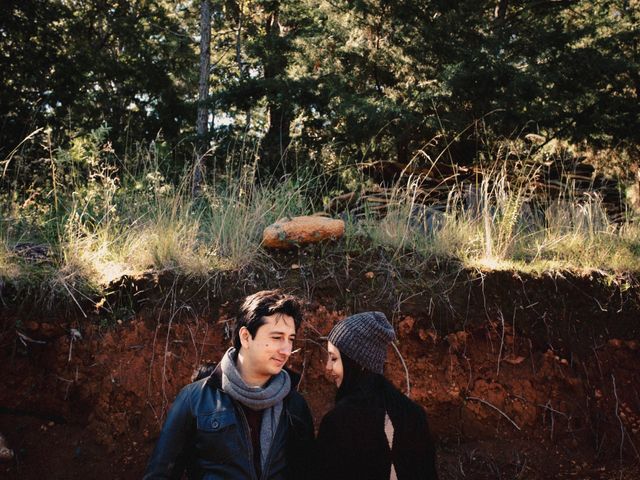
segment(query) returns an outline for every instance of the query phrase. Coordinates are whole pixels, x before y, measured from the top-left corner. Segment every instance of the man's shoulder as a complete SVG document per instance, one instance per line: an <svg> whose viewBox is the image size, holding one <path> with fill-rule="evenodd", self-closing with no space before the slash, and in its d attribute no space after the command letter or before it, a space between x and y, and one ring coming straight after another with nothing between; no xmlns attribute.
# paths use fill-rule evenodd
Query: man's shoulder
<svg viewBox="0 0 640 480"><path fill-rule="evenodd" d="M194 401L200 394L204 386L203 380L198 380L198 381L190 383L182 387L173 403L191 407L193 404L194 406Z"/></svg>
<svg viewBox="0 0 640 480"><path fill-rule="evenodd" d="M200 393L208 388L217 388L213 382L212 382L210 376L202 379L192 382L188 384L183 387L182 391L188 392L190 394L196 394Z"/></svg>
<svg viewBox="0 0 640 480"><path fill-rule="evenodd" d="M212 405L226 405L225 397L228 395L209 377L207 377L188 384L183 387L176 398L175 402L182 404L183 408L187 408L191 411L193 415L200 415L203 411L210 412L212 409Z"/></svg>

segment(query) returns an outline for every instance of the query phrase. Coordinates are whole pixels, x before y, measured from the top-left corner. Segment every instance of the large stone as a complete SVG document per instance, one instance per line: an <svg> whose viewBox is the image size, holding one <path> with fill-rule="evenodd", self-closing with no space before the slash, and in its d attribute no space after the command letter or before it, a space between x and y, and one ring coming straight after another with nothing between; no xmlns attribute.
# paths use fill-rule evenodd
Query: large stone
<svg viewBox="0 0 640 480"><path fill-rule="evenodd" d="M2 434L0 432L0 461L6 462L7 461L11 461L14 457L14 453L12 449L10 449L8 443Z"/></svg>
<svg viewBox="0 0 640 480"><path fill-rule="evenodd" d="M344 222L338 219L333 219L321 216L300 216L291 218L284 218L269 226L263 231L263 246L269 248L289 248L296 246L319 242L325 240L334 240L343 236L345 227Z"/></svg>

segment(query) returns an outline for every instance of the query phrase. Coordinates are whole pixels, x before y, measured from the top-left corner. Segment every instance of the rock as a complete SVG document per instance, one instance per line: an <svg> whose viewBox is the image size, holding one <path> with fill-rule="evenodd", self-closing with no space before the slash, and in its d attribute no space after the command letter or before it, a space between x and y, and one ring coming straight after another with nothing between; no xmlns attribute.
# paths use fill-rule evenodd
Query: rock
<svg viewBox="0 0 640 480"><path fill-rule="evenodd" d="M623 344L622 340L615 338L613 338L609 340L608 341L609 346L610 346L617 349L621 348Z"/></svg>
<svg viewBox="0 0 640 480"><path fill-rule="evenodd" d="M415 323L415 319L408 317L400 322L398 325L398 329L400 336L406 336L410 334L413 329Z"/></svg>
<svg viewBox="0 0 640 480"><path fill-rule="evenodd" d="M503 360L508 363L513 365L517 365L521 363L526 359L522 356L518 356L508 355Z"/></svg>
<svg viewBox="0 0 640 480"><path fill-rule="evenodd" d="M344 222L338 219L334 219L318 216L302 216L298 217L288 218L281 219L266 228L263 233L263 246L269 248L288 248L301 245L319 242L325 240L334 240L343 236L345 227Z"/></svg>
<svg viewBox="0 0 640 480"><path fill-rule="evenodd" d="M2 434L0 434L0 461L8 461L12 460L14 456L14 452L10 449L6 440Z"/></svg>
<svg viewBox="0 0 640 480"><path fill-rule="evenodd" d="M462 352L465 348L468 336L468 332L464 331L459 331L454 333L451 333L445 337L450 347L450 350L454 352Z"/></svg>

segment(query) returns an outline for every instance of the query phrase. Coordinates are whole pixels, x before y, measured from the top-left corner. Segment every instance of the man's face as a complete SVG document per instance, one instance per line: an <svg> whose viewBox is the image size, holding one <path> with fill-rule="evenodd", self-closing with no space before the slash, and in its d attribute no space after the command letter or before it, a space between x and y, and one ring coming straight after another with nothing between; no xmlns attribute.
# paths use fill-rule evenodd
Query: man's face
<svg viewBox="0 0 640 480"><path fill-rule="evenodd" d="M238 367L245 382L251 386L263 385L273 376L280 372L288 360L292 352L296 332L293 318L284 314L277 313L272 315L263 317L265 322L257 331L253 339L247 329L243 327L240 331L241 348L238 359Z"/></svg>

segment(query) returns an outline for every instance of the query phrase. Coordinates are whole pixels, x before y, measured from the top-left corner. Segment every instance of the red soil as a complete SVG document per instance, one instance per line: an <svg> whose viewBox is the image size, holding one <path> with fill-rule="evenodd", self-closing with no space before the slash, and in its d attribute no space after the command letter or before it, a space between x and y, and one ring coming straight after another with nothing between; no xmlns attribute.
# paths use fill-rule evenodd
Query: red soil
<svg viewBox="0 0 640 480"><path fill-rule="evenodd" d="M567 356L538 345L498 317L442 336L433 327L426 315L394 318L399 336L399 348L409 373L411 397L426 408L439 448L440 478L640 478L636 446L640 439L640 400L636 379L640 370L638 341L613 339L584 350L588 353ZM215 321L203 318L160 320L142 316L107 327L96 324L21 322L22 331L32 339L47 343L21 343L7 318L0 345L0 429L17 454L14 462L0 464L0 477L10 479L61 478L127 479L140 478L169 405L179 389L188 382L194 367L205 360L217 360L227 347L228 319L224 311ZM301 388L317 420L331 407L334 390L323 374L324 355L319 337L344 315L315 305L309 309L299 351L292 359L292 367L303 373ZM401 389L406 390L406 373L398 355L390 350L385 374ZM73 326L81 331L82 339L72 341L69 332Z"/></svg>

